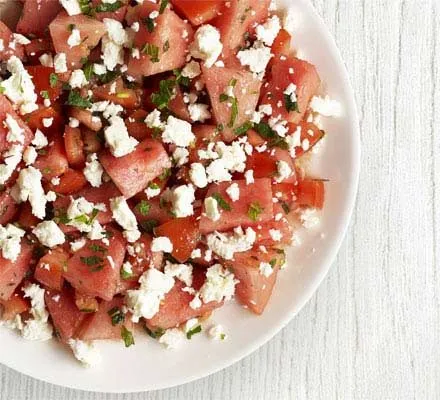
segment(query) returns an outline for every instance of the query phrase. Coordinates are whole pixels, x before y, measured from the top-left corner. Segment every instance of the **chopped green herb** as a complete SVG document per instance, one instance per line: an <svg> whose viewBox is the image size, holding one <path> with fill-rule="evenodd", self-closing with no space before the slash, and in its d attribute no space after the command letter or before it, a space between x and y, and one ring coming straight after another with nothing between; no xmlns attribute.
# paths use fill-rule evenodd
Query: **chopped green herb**
<svg viewBox="0 0 440 400"><path fill-rule="evenodd" d="M162 14L165 10L169 2L169 0L161 0L160 4L159 13Z"/></svg>
<svg viewBox="0 0 440 400"><path fill-rule="evenodd" d="M116 11L122 6L122 2L118 0L114 3L103 3L98 5L95 9L95 11L99 13L102 12L112 12Z"/></svg>
<svg viewBox="0 0 440 400"><path fill-rule="evenodd" d="M49 77L49 83L51 88L55 88L56 87L58 82L58 78L57 74L53 73L51 73Z"/></svg>
<svg viewBox="0 0 440 400"><path fill-rule="evenodd" d="M0 94L4 94L6 89L2 86L0 84Z"/></svg>
<svg viewBox="0 0 440 400"><path fill-rule="evenodd" d="M153 219L151 220L143 221L139 223L140 225L141 230L145 232L146 233L148 233L152 234L154 230L159 224L157 220L153 220Z"/></svg>
<svg viewBox="0 0 440 400"><path fill-rule="evenodd" d="M120 74L120 72L116 71L107 71L105 74L99 75L99 79L102 84L110 83L111 82L115 80Z"/></svg>
<svg viewBox="0 0 440 400"><path fill-rule="evenodd" d="M284 94L285 106L286 110L289 112L293 111L298 112L299 112L299 108L298 103L297 101L292 101L292 100L290 95Z"/></svg>
<svg viewBox="0 0 440 400"><path fill-rule="evenodd" d="M269 263L272 268L273 268L275 267L277 263L277 259L271 259Z"/></svg>
<svg viewBox="0 0 440 400"><path fill-rule="evenodd" d="M48 91L44 90L40 92L41 97L43 97L45 99L49 99L49 95Z"/></svg>
<svg viewBox="0 0 440 400"><path fill-rule="evenodd" d="M168 40L164 43L163 48L163 52L167 52L169 50L170 46L169 40Z"/></svg>
<svg viewBox="0 0 440 400"><path fill-rule="evenodd" d="M216 192L211 195L217 202L220 208L221 208L226 211L231 211L231 207L229 203L225 201L225 200L220 194Z"/></svg>
<svg viewBox="0 0 440 400"><path fill-rule="evenodd" d="M159 47L156 46L156 45L148 43L146 43L143 47L141 51L145 54L149 56L151 61L154 63L160 62L159 61Z"/></svg>
<svg viewBox="0 0 440 400"><path fill-rule="evenodd" d="M282 149L288 149L288 145L284 138L280 137L268 124L264 122L260 122L260 123L254 125L255 130L259 133L259 135L268 141L269 148L270 147L278 147Z"/></svg>
<svg viewBox="0 0 440 400"><path fill-rule="evenodd" d="M75 30L75 24L70 24L68 25L68 29L71 33L73 30L74 28Z"/></svg>
<svg viewBox="0 0 440 400"><path fill-rule="evenodd" d="M158 109L163 109L167 107L169 102L174 94L174 89L177 82L173 79L168 79L166 80L161 80L159 84L159 92L151 94L151 101L156 105Z"/></svg>
<svg viewBox="0 0 440 400"><path fill-rule="evenodd" d="M237 79L233 78L232 78L229 83L228 86L235 87L237 83Z"/></svg>
<svg viewBox="0 0 440 400"><path fill-rule="evenodd" d="M94 252L107 253L107 248L96 244L91 244L88 248Z"/></svg>
<svg viewBox="0 0 440 400"><path fill-rule="evenodd" d="M171 170L170 168L166 168L158 178L162 181L164 181L168 179L171 175Z"/></svg>
<svg viewBox="0 0 440 400"><path fill-rule="evenodd" d="M222 340L225 340L226 336L225 332L224 334L223 332L220 336L221 341Z"/></svg>
<svg viewBox="0 0 440 400"><path fill-rule="evenodd" d="M259 203L260 202L252 202L249 207L248 211L248 215L251 220L253 221L257 221L260 215L264 210Z"/></svg>
<svg viewBox="0 0 440 400"><path fill-rule="evenodd" d="M247 121L242 125L235 129L234 130L235 135L240 136L246 134L247 132L248 131L253 128L253 123L249 121Z"/></svg>
<svg viewBox="0 0 440 400"><path fill-rule="evenodd" d="M42 171L44 175L50 174L52 172L51 168L44 168Z"/></svg>
<svg viewBox="0 0 440 400"><path fill-rule="evenodd" d="M220 102L225 102L229 100L229 96L227 94L223 93L221 94L220 94L219 98Z"/></svg>
<svg viewBox="0 0 440 400"><path fill-rule="evenodd" d="M130 346L135 344L134 338L132 332L130 331L123 325L121 329L121 336L124 342L125 346L126 347L130 347Z"/></svg>
<svg viewBox="0 0 440 400"><path fill-rule="evenodd" d="M117 307L114 307L108 311L108 315L110 316L112 323L113 326L115 326L124 322L125 318L125 315L121 309Z"/></svg>
<svg viewBox="0 0 440 400"><path fill-rule="evenodd" d="M216 128L218 132L223 132L224 130L224 125L222 124L218 124Z"/></svg>
<svg viewBox="0 0 440 400"><path fill-rule="evenodd" d="M133 272L127 272L125 268L121 268L120 273L121 278L124 280L130 279L134 275Z"/></svg>
<svg viewBox="0 0 440 400"><path fill-rule="evenodd" d="M154 190L156 190L160 188L160 187L157 183L153 182L152 182L150 183L149 183L148 187Z"/></svg>
<svg viewBox="0 0 440 400"><path fill-rule="evenodd" d="M145 24L148 31L148 32L152 33L154 30L155 25L154 24L154 20L148 17L148 18L143 19L144 24Z"/></svg>
<svg viewBox="0 0 440 400"><path fill-rule="evenodd" d="M104 262L104 259L98 256L94 255L92 256L84 257L80 257L80 259L82 263L87 265L88 266L93 266Z"/></svg>
<svg viewBox="0 0 440 400"><path fill-rule="evenodd" d="M92 104L89 99L85 99L81 96L79 92L75 91L70 91L68 99L66 104L68 105L77 107L82 108L90 108Z"/></svg>
<svg viewBox="0 0 440 400"><path fill-rule="evenodd" d="M284 214L289 214L291 210L290 211L290 206L285 202L281 202L281 207L282 207L284 212L286 213Z"/></svg>
<svg viewBox="0 0 440 400"><path fill-rule="evenodd" d="M150 330L149 328L145 326L145 329L148 335L153 338L156 339L160 338L165 332L165 330L161 328L159 328L155 331Z"/></svg>
<svg viewBox="0 0 440 400"><path fill-rule="evenodd" d="M192 329L186 333L187 339L191 340L192 336L196 334L201 332L202 330L202 329L201 325L198 325L198 326Z"/></svg>
<svg viewBox="0 0 440 400"><path fill-rule="evenodd" d="M231 99L232 106L231 107L231 115L229 123L228 122L228 127L232 128L234 126L236 119L238 115L238 102L236 98L235 97Z"/></svg>
<svg viewBox="0 0 440 400"><path fill-rule="evenodd" d="M149 213L151 206L147 201L143 200L141 200L136 206L136 207L141 214L141 215L145 216Z"/></svg>
<svg viewBox="0 0 440 400"><path fill-rule="evenodd" d="M89 82L93 75L93 65L92 63L88 63L84 66L83 70L85 77Z"/></svg>
<svg viewBox="0 0 440 400"><path fill-rule="evenodd" d="M173 72L176 77L176 83L186 88L189 88L191 83L191 81L189 77L184 77L182 74L182 70L178 69L174 69Z"/></svg>
<svg viewBox="0 0 440 400"><path fill-rule="evenodd" d="M78 0L79 6L80 4L81 13L87 15L91 16L90 15L94 14L94 11L90 3L90 0Z"/></svg>

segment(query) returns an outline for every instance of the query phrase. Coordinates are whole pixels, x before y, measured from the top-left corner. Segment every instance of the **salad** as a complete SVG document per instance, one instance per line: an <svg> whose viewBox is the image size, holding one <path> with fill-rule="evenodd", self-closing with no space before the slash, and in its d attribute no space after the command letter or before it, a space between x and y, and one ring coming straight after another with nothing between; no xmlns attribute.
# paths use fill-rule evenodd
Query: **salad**
<svg viewBox="0 0 440 400"><path fill-rule="evenodd" d="M299 231L317 226L325 195L325 181L307 173L308 161L321 146L324 134L321 117L337 116L340 110L338 103L321 96L321 82L315 67L301 57L300 49L291 49L291 34L295 16L278 9L271 0L135 0L24 0L22 14L14 32L0 21L0 319L0 325L14 330L25 339L41 341L56 338L87 366L96 364L100 357L93 343L97 340L120 340L127 348L135 344L137 336L147 334L172 350L202 331L218 341L226 339L226 331L209 316L233 298L252 313L263 313L286 264L285 248L295 242Z"/></svg>

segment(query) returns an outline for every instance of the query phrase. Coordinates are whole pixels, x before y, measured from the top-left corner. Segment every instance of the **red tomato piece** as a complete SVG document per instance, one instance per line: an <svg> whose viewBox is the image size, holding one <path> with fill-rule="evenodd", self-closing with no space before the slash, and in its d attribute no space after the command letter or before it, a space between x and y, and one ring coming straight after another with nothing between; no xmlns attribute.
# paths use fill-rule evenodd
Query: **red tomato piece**
<svg viewBox="0 0 440 400"><path fill-rule="evenodd" d="M7 300L0 300L0 309L2 309L1 315L1 319L5 321L12 320L18 315L24 313L30 309L29 303L21 296L17 293L15 293Z"/></svg>
<svg viewBox="0 0 440 400"><path fill-rule="evenodd" d="M222 133L225 140L229 142L236 138L234 129L241 127L245 122L249 121L250 117L255 110L258 102L261 85L261 81L254 77L252 73L240 69L213 67L210 68L202 67L203 78L212 104L213 114L217 124L221 124L225 130ZM233 88L237 108L237 112L234 117L234 107L229 105L231 101L222 99L226 92L227 88L232 82L236 82Z"/></svg>
<svg viewBox="0 0 440 400"><path fill-rule="evenodd" d="M68 162L65 151L62 137L55 137L49 145L44 149L45 153L40 153L37 158L34 164L34 167L40 170L44 178L48 181L55 177L63 175L68 169Z"/></svg>
<svg viewBox="0 0 440 400"><path fill-rule="evenodd" d="M133 152L125 156L117 158L111 155L108 150L103 152L100 156L100 161L103 167L110 176L115 184L126 198L130 198L147 187L148 183L157 177L167 169L171 167L171 162L164 148L160 142L150 139L146 139L138 145Z"/></svg>
<svg viewBox="0 0 440 400"><path fill-rule="evenodd" d="M178 12L179 12L186 18L190 20L193 25L201 25L215 18L220 15L221 11L223 10L224 2L223 0L201 0L197 1L189 0L171 0L171 2Z"/></svg>
<svg viewBox="0 0 440 400"><path fill-rule="evenodd" d="M18 206L10 194L9 190L5 190L0 193L0 225L5 225L13 220L18 210Z"/></svg>
<svg viewBox="0 0 440 400"><path fill-rule="evenodd" d="M67 195L75 193L81 190L87 185L87 181L84 176L83 172L72 169L69 168L64 174L59 177L60 180L58 185L55 185L50 182L47 185L47 190L51 190L58 194Z"/></svg>
<svg viewBox="0 0 440 400"><path fill-rule="evenodd" d="M125 254L125 241L119 231L106 227L106 231L111 232L111 238L109 238L109 246L105 245L101 240L92 241L88 240L86 245L75 253L68 261L67 269L64 274L65 279L79 292L90 296L99 297L105 300L110 301L116 293L120 270Z"/></svg>
<svg viewBox="0 0 440 400"><path fill-rule="evenodd" d="M29 73L32 77L32 80L35 86L35 91L38 96L38 103L42 104L44 102L44 98L42 94L47 93L47 98L52 102L56 101L60 95L62 90L62 82L58 80L57 81L53 88L50 84L50 78L51 74L54 74L54 68L38 65L36 66L27 66L26 68Z"/></svg>
<svg viewBox="0 0 440 400"><path fill-rule="evenodd" d="M186 262L190 257L192 252L196 247L200 240L201 235L200 234L197 217L193 216L191 217L173 219L155 229L156 236L164 236L169 238L173 245L173 249L172 256L177 260L182 263Z"/></svg>
<svg viewBox="0 0 440 400"><path fill-rule="evenodd" d="M140 22L140 28L134 38L134 47L138 48L141 52L140 59L135 59L131 55L128 64L128 74L138 79L144 76L149 76L182 67L186 63L187 49L192 40L193 31L190 24L186 23L176 14L168 8L155 20L155 26L153 32L149 32L146 26L142 21L149 16L151 12L159 9L158 5L148 2L144 3L132 8L127 15L127 20L130 25L135 21ZM157 59L142 51L146 43L158 50L158 54Z"/></svg>
<svg viewBox="0 0 440 400"><path fill-rule="evenodd" d="M70 16L62 10L49 26L50 33L53 41L54 47L57 53L66 53L68 69L72 70L82 67L81 59L89 56L90 50L95 47L106 32L105 24L95 19L82 14L78 15ZM73 24L80 32L80 36L82 40L80 45L71 48L67 42L71 33L69 29Z"/></svg>
<svg viewBox="0 0 440 400"><path fill-rule="evenodd" d="M16 31L24 35L34 34L38 36L43 35L51 22L62 9L61 4L52 0L25 0L23 7L21 16L16 28Z"/></svg>
<svg viewBox="0 0 440 400"><path fill-rule="evenodd" d="M324 181L320 180L306 179L299 182L296 188L296 201L298 205L313 207L317 208L322 209L324 205L325 195L325 190Z"/></svg>
<svg viewBox="0 0 440 400"><path fill-rule="evenodd" d="M76 168L80 168L85 165L85 161L84 144L82 140L81 131L79 128L71 128L70 126L66 126L64 136L64 142L66 153L67 159L70 166Z"/></svg>
<svg viewBox="0 0 440 400"><path fill-rule="evenodd" d="M119 78L113 82L100 86L94 88L93 95L99 100L107 100L113 103L118 104L125 108L132 109L139 107L140 103L140 97L137 91L133 89L125 88L123 83L122 78Z"/></svg>
<svg viewBox="0 0 440 400"><path fill-rule="evenodd" d="M68 253L61 248L57 248L50 251L40 259L36 267L34 275L35 279L44 285L51 289L60 291L62 289L64 281L62 274L67 265L67 261L69 257Z"/></svg>
<svg viewBox="0 0 440 400"><path fill-rule="evenodd" d="M8 300L21 282L29 268L29 265L32 258L33 247L24 239L21 242L21 251L16 261L12 261L4 258L0 255L0 300Z"/></svg>
<svg viewBox="0 0 440 400"><path fill-rule="evenodd" d="M246 227L259 225L259 224L270 221L273 217L273 207L271 181L266 177L261 179L255 179L255 183L247 185L245 180L239 180L231 182L225 182L218 184L214 184L209 187L206 197L216 195L222 198L227 204L231 211L220 208L221 214L220 220L214 221L206 216L204 206L200 222L200 231L205 234L215 231L227 231L238 226ZM237 183L240 191L240 197L238 201L232 202L226 192L226 189L233 183ZM258 208L255 220L250 217L250 208Z"/></svg>
<svg viewBox="0 0 440 400"><path fill-rule="evenodd" d="M18 58L23 59L24 57L24 49L23 45L16 43L14 49L8 46L13 40L12 32L7 25L0 21L0 39L3 40L3 49L0 53L0 61L5 61L9 60L9 58L13 56L17 56Z"/></svg>

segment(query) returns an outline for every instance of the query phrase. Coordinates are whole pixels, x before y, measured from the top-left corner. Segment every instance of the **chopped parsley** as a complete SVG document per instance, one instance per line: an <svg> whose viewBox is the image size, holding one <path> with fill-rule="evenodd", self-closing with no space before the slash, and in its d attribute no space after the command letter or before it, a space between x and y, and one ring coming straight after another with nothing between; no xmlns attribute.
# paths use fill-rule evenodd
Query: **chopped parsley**
<svg viewBox="0 0 440 400"><path fill-rule="evenodd" d="M144 23L148 31L148 32L152 33L154 29L155 25L154 24L154 20L148 17L143 19L143 23Z"/></svg>
<svg viewBox="0 0 440 400"><path fill-rule="evenodd" d="M81 108L89 108L93 105L92 104L89 99L84 99L86 98L81 97L80 93L76 91L70 91L69 94L68 99L66 103L68 105Z"/></svg>
<svg viewBox="0 0 440 400"><path fill-rule="evenodd" d="M49 95L48 91L44 90L40 92L41 97L45 99L49 99Z"/></svg>
<svg viewBox="0 0 440 400"><path fill-rule="evenodd" d="M126 347L130 347L130 346L135 344L134 338L132 332L130 331L123 325L121 328L121 336L124 342L125 346Z"/></svg>
<svg viewBox="0 0 440 400"><path fill-rule="evenodd" d="M220 194L216 192L211 195L217 202L220 208L226 211L231 211L231 207L229 203L225 201L225 200Z"/></svg>
<svg viewBox="0 0 440 400"><path fill-rule="evenodd" d="M90 3L90 0L78 0L79 6L80 4L81 13L89 16L93 15L94 11Z"/></svg>
<svg viewBox="0 0 440 400"><path fill-rule="evenodd" d="M201 325L198 325L198 326L190 330L186 333L187 339L191 340L192 336L201 332L202 330L202 329Z"/></svg>
<svg viewBox="0 0 440 400"><path fill-rule="evenodd" d="M104 247L97 244L91 244L88 248L94 252L107 253L108 249Z"/></svg>
<svg viewBox="0 0 440 400"><path fill-rule="evenodd" d="M164 181L168 179L171 175L171 170L170 168L166 168L159 176L158 178L162 181Z"/></svg>
<svg viewBox="0 0 440 400"><path fill-rule="evenodd" d="M264 210L259 203L259 202L256 201L251 203L248 210L248 214L249 218L253 221L257 221L258 220L260 215Z"/></svg>
<svg viewBox="0 0 440 400"><path fill-rule="evenodd" d="M150 330L146 325L145 328L145 329L148 335L154 339L157 339L161 337L165 332L165 330L161 328L159 328L155 331Z"/></svg>
<svg viewBox="0 0 440 400"><path fill-rule="evenodd" d="M286 110L289 112L293 111L298 112L299 112L299 108L298 103L297 101L292 101L292 100L290 95L284 94L285 106Z"/></svg>
<svg viewBox="0 0 440 400"><path fill-rule="evenodd" d="M121 309L117 307L114 307L108 311L108 314L111 319L112 325L115 326L124 322L125 318L125 315Z"/></svg>
<svg viewBox="0 0 440 400"><path fill-rule="evenodd" d="M232 105L231 106L231 115L229 123L228 122L228 127L232 128L235 124L236 119L238 115L238 102L236 98L234 97L231 101Z"/></svg>
<svg viewBox="0 0 440 400"><path fill-rule="evenodd" d="M161 0L160 4L159 13L162 14L165 10L169 2L169 0Z"/></svg>
<svg viewBox="0 0 440 400"><path fill-rule="evenodd" d="M178 69L174 69L173 72L176 78L176 81L177 83L185 88L189 88L191 83L191 81L189 77L184 77L182 74L182 70Z"/></svg>
<svg viewBox="0 0 440 400"><path fill-rule="evenodd" d="M143 47L141 51L145 54L149 56L151 61L154 63L160 62L159 61L159 47L156 46L156 45L148 43L146 43Z"/></svg>
<svg viewBox="0 0 440 400"><path fill-rule="evenodd" d="M160 110L168 107L169 102L172 98L174 94L174 89L177 82L173 79L168 79L166 80L161 80L159 84L159 92L153 93L151 95L151 100L153 104L157 106Z"/></svg>
<svg viewBox="0 0 440 400"><path fill-rule="evenodd" d="M81 262L87 265L88 266L94 266L96 265L104 262L104 259L98 256L94 255L92 256L84 257L80 257Z"/></svg>
<svg viewBox="0 0 440 400"><path fill-rule="evenodd" d="M49 83L51 88L55 88L57 86L58 80L58 75L55 73L51 73L49 77Z"/></svg>
<svg viewBox="0 0 440 400"><path fill-rule="evenodd" d="M286 150L288 149L288 145L284 138L280 137L268 124L264 122L259 123L254 125L255 129L261 137L267 140L269 147L278 147Z"/></svg>
<svg viewBox="0 0 440 400"><path fill-rule="evenodd" d="M275 267L277 263L277 259L271 259L269 263L272 268L273 268Z"/></svg>
<svg viewBox="0 0 440 400"><path fill-rule="evenodd" d="M145 216L149 213L151 206L146 200L141 200L136 206L137 210L139 211L141 215Z"/></svg>
<svg viewBox="0 0 440 400"><path fill-rule="evenodd" d="M238 127L235 129L234 130L235 135L240 136L246 134L249 130L253 128L253 123L249 121L247 121L242 125Z"/></svg>
<svg viewBox="0 0 440 400"><path fill-rule="evenodd" d="M289 214L291 210L289 205L285 202L281 202L281 206L283 210L286 213L284 214Z"/></svg>
<svg viewBox="0 0 440 400"><path fill-rule="evenodd" d="M103 84L109 83L115 80L120 74L120 72L116 71L107 71L106 73L98 76L99 81Z"/></svg>
<svg viewBox="0 0 440 400"><path fill-rule="evenodd" d="M139 223L141 230L145 232L145 233L149 233L152 234L154 230L159 224L157 220L151 219L153 220L142 221Z"/></svg>
<svg viewBox="0 0 440 400"><path fill-rule="evenodd" d="M98 5L95 9L95 11L99 13L102 12L113 12L118 10L122 6L122 2L118 0L114 3L103 3Z"/></svg>
<svg viewBox="0 0 440 400"><path fill-rule="evenodd" d="M86 63L83 69L84 75L87 80L89 82L93 75L93 64L88 62L89 63Z"/></svg>

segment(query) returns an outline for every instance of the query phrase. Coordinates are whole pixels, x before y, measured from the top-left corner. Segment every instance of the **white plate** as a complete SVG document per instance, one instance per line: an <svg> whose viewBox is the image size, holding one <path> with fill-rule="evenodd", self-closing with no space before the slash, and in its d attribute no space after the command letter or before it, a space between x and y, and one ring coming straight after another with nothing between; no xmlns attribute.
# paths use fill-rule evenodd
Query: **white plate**
<svg viewBox="0 0 440 400"><path fill-rule="evenodd" d="M280 273L273 296L263 316L257 317L232 303L215 313L213 319L226 327L229 334L228 340L220 343L208 339L204 334L198 335L177 351L168 351L153 340L141 334L136 336L136 345L126 350L120 343L100 343L98 347L102 349L103 361L100 367L89 370L84 369L70 354L54 341L43 343L27 342L5 329L0 329L0 362L16 370L35 378L55 384L84 390L108 392L134 392L165 388L188 382L211 374L233 364L257 349L269 340L287 324L311 297L325 276L337 253L347 228L356 197L360 160L360 139L355 101L346 70L337 47L323 22L307 0L283 0L281 4L289 5L297 14L297 31L294 36L295 44L317 68L330 96L343 104L344 114L343 118L325 121L328 136L323 154L316 168L317 176L328 178L326 203L320 230L308 237L300 249L292 249L289 253L289 266Z"/></svg>

